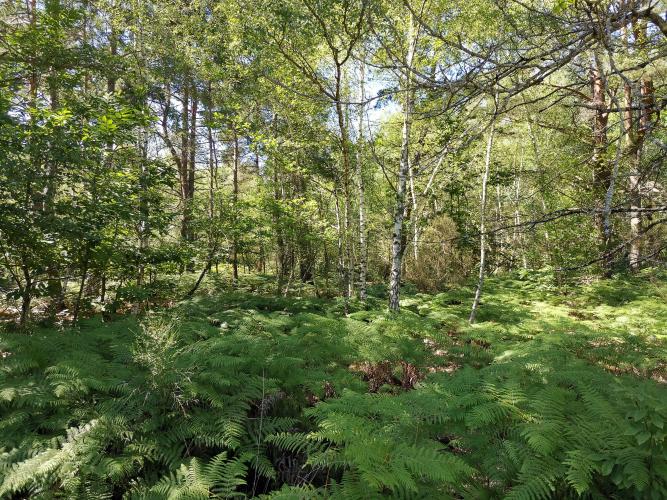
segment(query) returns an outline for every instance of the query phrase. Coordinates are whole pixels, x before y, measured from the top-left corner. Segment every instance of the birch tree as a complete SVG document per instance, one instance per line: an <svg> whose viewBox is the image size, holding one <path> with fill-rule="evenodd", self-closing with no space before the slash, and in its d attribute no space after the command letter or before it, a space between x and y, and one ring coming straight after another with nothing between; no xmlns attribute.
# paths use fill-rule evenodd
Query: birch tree
<svg viewBox="0 0 667 500"><path fill-rule="evenodd" d="M487 137L484 165L482 180L480 200L480 222L479 226L480 242L480 250L479 269L477 285L469 319L469 323L474 323L478 307L480 303L485 276L486 254L486 223L487 184L489 177L492 151L495 132L498 99L497 94L494 97L494 112Z"/></svg>
<svg viewBox="0 0 667 500"><path fill-rule="evenodd" d="M418 36L417 29L414 23L412 13L410 13L408 22L406 40L407 49L406 60L406 70L402 80L403 82L402 88L404 96L401 141L400 161L396 183L396 196L394 216L392 225L391 264L389 284L389 310L398 311L400 307L400 291L403 255L405 248L403 244L403 228L408 176L410 168L410 136L414 103L413 74L413 69L416 46Z"/></svg>

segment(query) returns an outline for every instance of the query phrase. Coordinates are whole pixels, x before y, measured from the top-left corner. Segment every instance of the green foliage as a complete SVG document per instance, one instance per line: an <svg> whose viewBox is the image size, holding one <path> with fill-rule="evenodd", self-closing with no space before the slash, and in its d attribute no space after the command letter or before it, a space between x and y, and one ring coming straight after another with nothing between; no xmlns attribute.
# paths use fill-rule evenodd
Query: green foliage
<svg viewBox="0 0 667 500"><path fill-rule="evenodd" d="M466 325L467 304L457 303L469 292L465 287L433 296L419 294L405 299L402 314L390 316L380 310L360 310L343 319L336 314L339 304L317 299L275 297L240 291L194 298L162 314L149 314L141 323L129 318L106 324L86 319L77 330L36 330L30 335L2 334L0 385L0 496L91 498L230 498L254 496L277 498L564 498L663 498L667 493L667 407L664 386L648 378L662 379L667 361L663 331L667 309L653 298L666 293L663 281L617 280L623 292L611 294L606 283L591 284L575 293L564 288L544 287L549 280L546 272L490 281L478 325ZM587 315L579 314L579 304L587 304Z"/></svg>

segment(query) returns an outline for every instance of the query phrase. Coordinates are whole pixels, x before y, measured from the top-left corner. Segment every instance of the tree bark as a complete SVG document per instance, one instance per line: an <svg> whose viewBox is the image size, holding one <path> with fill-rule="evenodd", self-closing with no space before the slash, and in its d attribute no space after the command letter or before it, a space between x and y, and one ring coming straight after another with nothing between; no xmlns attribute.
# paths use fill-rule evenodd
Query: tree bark
<svg viewBox="0 0 667 500"><path fill-rule="evenodd" d="M348 311L348 305L352 290L352 282L350 274L350 267L352 259L349 232L349 226L351 209L350 198L350 179L351 161L349 137L349 132L346 124L343 106L341 89L342 85L342 73L340 64L336 64L336 80L335 107L338 121L339 131L341 135L341 151L343 167L342 178L344 202L340 233L342 238L343 262L342 288L344 297L344 303L345 315Z"/></svg>
<svg viewBox="0 0 667 500"><path fill-rule="evenodd" d="M593 149L591 160L593 171L593 195L598 208L604 205L612 176L608 160L605 157L608 143L607 134L607 129L609 112L606 100L606 81L598 55L594 52L591 56L590 78L592 93L592 105L594 109L594 114L592 123ZM602 210L596 217L596 223L601 251L605 254L611 239L611 228ZM608 273L611 264L610 260L605 260L603 264Z"/></svg>
<svg viewBox="0 0 667 500"><path fill-rule="evenodd" d="M65 300L65 290L59 276L61 273L57 266L57 262L51 262L47 267L47 273L48 277L47 286L47 293L51 300L49 307L49 315L54 319L56 312L66 309ZM53 213L53 205L57 194L59 171L59 164L51 159L46 166L47 183L44 192L42 209L44 214L48 215ZM48 83L48 87L51 111L56 112L59 108L59 90L58 80L59 76L56 69L52 69ZM59 12L60 7L60 0L45 4L46 14L48 15Z"/></svg>
<svg viewBox="0 0 667 500"><path fill-rule="evenodd" d="M25 327L30 319L32 295L32 288L33 284L31 275L27 266L23 265L22 269L24 276L25 283L21 291L21 297L22 301L21 308L21 312L19 322L21 328Z"/></svg>
<svg viewBox="0 0 667 500"><path fill-rule="evenodd" d="M148 151L146 132L142 125L139 134L138 142L142 157L139 176L139 210L140 218L138 226L139 253L140 259L137 281L140 286L143 282L145 271L145 255L148 248L150 231L149 224L149 212L148 181L149 172L147 167Z"/></svg>
<svg viewBox="0 0 667 500"><path fill-rule="evenodd" d="M188 160L189 156L187 152L188 147L189 111L189 92L188 83L184 82L182 106L181 119L182 124L181 137L181 144L179 173L181 202L183 205L182 210L183 210L180 233L183 241L188 239L189 226L188 203Z"/></svg>
<svg viewBox="0 0 667 500"><path fill-rule="evenodd" d="M642 182L641 159L645 137L652 124L654 104L654 91L652 78L647 75L643 75L639 83L639 108L638 116L634 118L632 88L629 81L625 82L624 91L626 111L625 118L630 160L629 192L630 196L630 244L628 257L631 270L635 271L639 268L641 261L641 247L642 219L640 210L642 206ZM646 25L644 21L634 21L634 38L636 43L641 44L647 40ZM628 33L626 29L626 42Z"/></svg>
<svg viewBox="0 0 667 500"><path fill-rule="evenodd" d="M639 238L634 238L639 235L641 228L639 213L635 210L641 207L641 200L639 186L639 164L640 160L637 139L637 135L634 130L634 120L632 106L633 96L631 82L624 82L624 94L625 108L623 119L625 123L626 137L626 150L630 163L630 174L628 178L629 183L628 187L631 211L630 214L630 231L631 241L628 252L629 267L634 271L638 268L640 256L640 245Z"/></svg>
<svg viewBox="0 0 667 500"><path fill-rule="evenodd" d="M117 56L118 52L117 48L118 42L118 37L113 24L110 29L109 50L112 60ZM116 87L116 78L115 73L113 67L107 80L107 92L111 94L115 93Z"/></svg>
<svg viewBox="0 0 667 500"><path fill-rule="evenodd" d="M485 168L482 180L482 189L480 205L480 261L477 287L469 318L469 324L474 323L478 306L481 298L482 291L485 275L486 251L486 233L485 220L487 185L490 170L491 156L495 131L495 115L489 131L487 140L485 160Z"/></svg>
<svg viewBox="0 0 667 500"><path fill-rule="evenodd" d="M86 279L87 279L89 270L90 244L87 244L85 251L83 266L80 285L73 311L72 323L76 324L78 320Z"/></svg>
<svg viewBox="0 0 667 500"><path fill-rule="evenodd" d="M359 132L358 139L356 165L356 173L358 185L359 227L359 298L362 302L366 300L367 296L367 262L368 258L367 239L365 197L365 189L363 175L363 157L364 135L363 124L365 92L365 64L362 60L360 63L359 90L359 107L358 126Z"/></svg>
<svg viewBox="0 0 667 500"><path fill-rule="evenodd" d="M232 253L233 283L237 285L238 279L238 251L237 230L236 225L238 221L238 207L239 185L238 181L239 163L239 143L237 134L234 130L233 139L233 200L234 228L232 242Z"/></svg>
<svg viewBox="0 0 667 500"><path fill-rule="evenodd" d="M396 202L394 216L392 236L390 280L389 285L389 309L397 312L400 308L400 287L402 268L402 260L404 251L403 238L403 228L407 179L409 172L410 137L414 99L414 93L412 88L412 72L416 41L416 36L412 14L410 14L408 30L408 50L406 62L407 70L404 81L405 99L401 146L401 153L396 190Z"/></svg>
<svg viewBox="0 0 667 500"><path fill-rule="evenodd" d="M344 253L344 238L341 218L339 197L338 196L338 191L334 192L336 225L337 235L337 246L338 268L339 275L342 282L345 283L346 271ZM345 305L345 311L347 314L347 298L346 296Z"/></svg>

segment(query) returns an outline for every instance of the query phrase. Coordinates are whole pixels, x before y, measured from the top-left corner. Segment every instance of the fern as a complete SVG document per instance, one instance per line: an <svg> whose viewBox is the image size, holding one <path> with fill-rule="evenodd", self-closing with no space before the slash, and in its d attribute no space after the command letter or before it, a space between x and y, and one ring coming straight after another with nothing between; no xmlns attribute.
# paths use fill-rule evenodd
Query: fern
<svg viewBox="0 0 667 500"><path fill-rule="evenodd" d="M665 354L653 342L648 346L618 331L576 331L559 306L553 319L531 316L526 310L515 323L486 321L466 327L465 312L450 300L462 292L455 290L450 295L410 297L410 309L396 317L379 310L360 310L345 318L336 315L342 304L233 293L206 297L184 303L171 311L146 317L140 325L133 317L103 324L90 320L77 331L39 330L31 336L0 335L1 351L11 353L0 361L0 496L47 498L227 498L254 496L282 498L613 498L667 498L667 400L663 386L635 376L612 374L602 365ZM354 368L382 366L384 380L372 394L369 376ZM418 373L418 384L402 386L403 363L409 363ZM209 317L229 323L224 331L211 326ZM531 295L533 289L523 283L511 293ZM487 304L500 308L490 293Z"/></svg>

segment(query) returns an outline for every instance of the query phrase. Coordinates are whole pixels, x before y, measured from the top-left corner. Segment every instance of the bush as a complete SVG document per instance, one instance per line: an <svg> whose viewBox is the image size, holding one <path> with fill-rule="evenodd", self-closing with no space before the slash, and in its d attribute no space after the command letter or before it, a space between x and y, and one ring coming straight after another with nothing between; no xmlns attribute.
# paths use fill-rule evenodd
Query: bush
<svg viewBox="0 0 667 500"><path fill-rule="evenodd" d="M441 215L430 222L421 234L418 249L418 257L415 261L412 244L407 247L405 258L406 264L405 280L414 283L419 290L429 292L440 291L451 285L460 283L467 278L471 271L474 263L468 252L464 252L458 249L456 224L446 215Z"/></svg>

